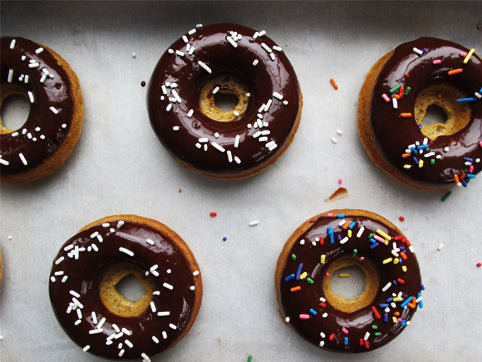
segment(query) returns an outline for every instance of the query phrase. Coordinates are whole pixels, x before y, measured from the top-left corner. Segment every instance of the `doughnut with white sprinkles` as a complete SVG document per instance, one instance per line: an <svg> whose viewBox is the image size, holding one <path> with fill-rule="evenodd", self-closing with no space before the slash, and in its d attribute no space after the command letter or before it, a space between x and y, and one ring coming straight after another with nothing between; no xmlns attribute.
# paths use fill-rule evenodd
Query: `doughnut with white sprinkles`
<svg viewBox="0 0 482 362"><path fill-rule="evenodd" d="M193 255L186 243L173 231L158 221L134 215L113 215L94 222L86 226L62 246L52 265L49 286L50 301L57 319L68 336L86 352L109 358L141 358L146 361L152 356L167 349L181 340L191 327L200 308L202 296L202 283L199 268ZM117 291L116 285L129 275L136 277L146 293L136 301L131 301Z"/></svg>
<svg viewBox="0 0 482 362"><path fill-rule="evenodd" d="M172 156L185 166L207 176L226 179L238 179L256 174L275 162L288 147L296 133L301 115L302 95L294 69L282 49L266 36L266 31L257 32L249 28L235 24L215 24L198 27L184 35L170 46L156 65L149 84L148 97L148 111L151 124L158 138ZM219 108L215 97L230 95L237 97L237 102L232 109L224 111ZM259 131L264 131L263 136L259 138Z"/></svg>
<svg viewBox="0 0 482 362"><path fill-rule="evenodd" d="M313 217L306 221L290 236L279 257L276 269L275 280L279 310L283 320L290 325L305 339L315 345L333 351L353 353L373 350L386 344L400 334L409 323L416 310L423 307L421 292L424 288L422 284L418 263L412 245L402 233L390 222L377 214L363 210L340 209L327 212ZM361 294L353 298L344 298L331 290L331 281L335 276L337 271L348 266L360 267L365 276L365 288Z"/></svg>
<svg viewBox="0 0 482 362"><path fill-rule="evenodd" d="M71 153L81 133L83 117L83 103L80 86L77 77L67 62L51 49L24 38L1 37L1 59L0 63L1 91L0 107L11 95L22 95L30 104L30 110L27 120L18 130L11 129L0 120L0 180L4 182L18 183L32 181L50 174L60 167Z"/></svg>

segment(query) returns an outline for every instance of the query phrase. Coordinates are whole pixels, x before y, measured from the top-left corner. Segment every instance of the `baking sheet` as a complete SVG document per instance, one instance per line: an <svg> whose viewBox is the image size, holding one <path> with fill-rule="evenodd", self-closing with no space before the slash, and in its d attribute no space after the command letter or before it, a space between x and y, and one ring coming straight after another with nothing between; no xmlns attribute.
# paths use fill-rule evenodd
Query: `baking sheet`
<svg viewBox="0 0 482 362"><path fill-rule="evenodd" d="M482 270L475 265L482 260L480 242L482 215L480 204L482 183L476 180L466 189L455 188L447 202L441 203L442 192L418 192L398 184L372 165L359 141L355 124L358 93L367 71L377 59L398 44L424 35L446 38L469 47L482 48L482 3L316 2L15 2L1 1L1 35L23 36L47 45L63 55L80 78L86 108L83 133L71 157L54 175L27 185L1 185L0 244L6 266L0 293L0 361L101 361L96 357L82 352L63 332L52 313L48 296L48 278L53 259L61 245L87 223L110 214L133 213L158 219L179 233L190 246L203 272L204 300L197 321L182 342L153 360L180 361L245 361L251 354L254 361L352 361L404 360L431 361L480 359L482 334L480 319ZM146 109L146 90L140 83L148 80L157 61L167 47L196 23L236 22L259 30L263 29L284 48L298 75L305 98L300 128L291 147L275 165L257 176L241 181L228 182L209 179L184 169L169 157L151 130ZM273 282L276 260L286 239L297 226L313 215L334 208L363 208L379 213L398 225L416 247L424 284L424 309L415 314L411 326L387 346L368 353L354 356L329 353L307 343L282 321L278 314ZM340 177L349 197L330 202L326 200L338 187ZM328 79L334 78L340 87L335 91ZM259 222L257 226L248 226L253 219Z"/></svg>

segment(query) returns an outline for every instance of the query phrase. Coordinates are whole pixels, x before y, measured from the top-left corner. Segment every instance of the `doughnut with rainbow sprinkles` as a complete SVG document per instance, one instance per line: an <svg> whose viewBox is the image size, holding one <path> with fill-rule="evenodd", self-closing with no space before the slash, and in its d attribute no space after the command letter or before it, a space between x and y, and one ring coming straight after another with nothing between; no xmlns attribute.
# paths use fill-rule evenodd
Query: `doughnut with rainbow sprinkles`
<svg viewBox="0 0 482 362"><path fill-rule="evenodd" d="M275 284L280 313L284 321L291 326L306 340L327 350L348 353L369 351L383 346L402 332L409 323L416 310L423 307L421 292L423 288L418 263L411 243L392 223L375 213L363 210L339 209L317 215L304 222L288 239L278 259L275 277ZM365 284L363 292L354 298L346 298L334 292L331 287L331 280L337 271L346 267L358 267L365 275Z"/></svg>

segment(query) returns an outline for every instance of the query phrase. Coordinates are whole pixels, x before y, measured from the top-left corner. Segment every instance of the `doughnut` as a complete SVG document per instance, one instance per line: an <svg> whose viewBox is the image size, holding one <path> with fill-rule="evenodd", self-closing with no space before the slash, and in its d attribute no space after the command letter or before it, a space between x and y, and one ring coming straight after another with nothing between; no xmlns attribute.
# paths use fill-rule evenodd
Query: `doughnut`
<svg viewBox="0 0 482 362"><path fill-rule="evenodd" d="M29 182L51 174L60 167L71 153L80 135L84 110L80 86L77 77L67 62L51 49L45 46L21 37L1 37L1 85L0 108L8 97L15 95L23 97L30 103L30 111L28 117L23 126L16 130L10 129L0 120L0 180L4 182L16 183Z"/></svg>
<svg viewBox="0 0 482 362"><path fill-rule="evenodd" d="M425 190L434 190L447 188L454 185L465 186L481 170L482 144L482 60L472 50L446 40L425 37L400 45L383 56L375 63L367 75L359 95L358 114L358 130L363 145L374 164L402 183L416 189ZM424 117L428 114L438 114L441 119L438 123Z"/></svg>
<svg viewBox="0 0 482 362"><path fill-rule="evenodd" d="M146 361L152 356L173 346L182 339L191 327L200 308L202 296L202 284L200 271L193 254L185 242L172 230L158 221L135 215L114 215L96 221L86 226L64 244L53 262L50 276L49 291L50 299L55 316L67 335L86 352L108 358L141 358ZM146 293L136 301L131 301L118 292L116 285L128 276L135 277Z"/></svg>
<svg viewBox="0 0 482 362"><path fill-rule="evenodd" d="M198 25L172 44L162 56L156 65L149 83L147 100L150 122L155 133L170 155L187 168L211 177L225 179L238 179L251 176L274 164L291 143L299 125L302 106L302 95L296 75L291 64L280 46L267 37L265 31L258 32L246 27L234 24L216 24L206 26ZM235 100L233 108L225 111L218 107L217 97L231 97Z"/></svg>
<svg viewBox="0 0 482 362"><path fill-rule="evenodd" d="M423 307L421 293L423 288L418 264L413 248L405 236L392 223L380 216L370 211L351 209L336 209L313 217L303 223L289 238L281 252L276 266L275 283L280 314L284 321L295 329L298 334L313 344L329 351L353 353L373 350L386 344L402 332L409 323L416 310ZM337 278L336 271L346 267L359 268L363 273L365 280L364 288L360 295L349 299L335 293L331 287L333 278Z"/></svg>

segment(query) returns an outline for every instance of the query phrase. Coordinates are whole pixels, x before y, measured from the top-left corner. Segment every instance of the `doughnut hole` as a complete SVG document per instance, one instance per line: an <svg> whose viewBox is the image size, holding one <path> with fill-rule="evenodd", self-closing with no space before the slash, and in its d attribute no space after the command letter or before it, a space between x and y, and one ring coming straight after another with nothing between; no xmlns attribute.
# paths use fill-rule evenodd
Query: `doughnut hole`
<svg viewBox="0 0 482 362"><path fill-rule="evenodd" d="M466 95L458 89L451 85L447 84L436 84L423 89L416 97L414 108L414 117L416 122L419 126L422 134L426 137L433 141L438 137L451 135L466 127L471 119L471 109L468 102L457 102L456 99L466 97Z"/></svg>
<svg viewBox="0 0 482 362"><path fill-rule="evenodd" d="M249 99L248 95L249 91L247 85L241 78L228 74L214 77L208 80L201 89L199 102L200 110L204 115L215 121L222 122L230 122L238 120L247 110Z"/></svg>
<svg viewBox="0 0 482 362"><path fill-rule="evenodd" d="M323 288L324 294L327 300L334 308L346 313L352 313L368 306L373 302L378 293L379 287L379 281L378 274L375 268L369 260L365 259L361 261L357 258L349 256L347 257L342 257L333 261L328 267L326 271L331 276L323 278ZM348 288L337 288L341 285L339 285L333 289L332 280L338 277L339 273L347 272L346 270L355 271L357 276L356 279L358 285L349 285ZM335 288L339 293L341 289L344 289L343 294L350 297L346 297L339 294L334 290ZM364 286L363 283L363 278L361 274L364 276Z"/></svg>
<svg viewBox="0 0 482 362"><path fill-rule="evenodd" d="M26 122L29 116L31 107L27 93L23 88L16 85L2 85L1 91L0 102L1 117L0 118L0 134L6 134L11 133L21 128Z"/></svg>
<svg viewBox="0 0 482 362"><path fill-rule="evenodd" d="M121 317L136 317L142 314L148 308L152 298L153 288L141 270L135 266L127 264L115 264L108 267L102 275L99 287L100 298L105 307L112 313ZM135 301L129 299L119 292L118 287L122 286L126 278L130 278L132 283L132 278L136 278L137 281L144 290L144 294ZM137 292L141 289L137 287Z"/></svg>

